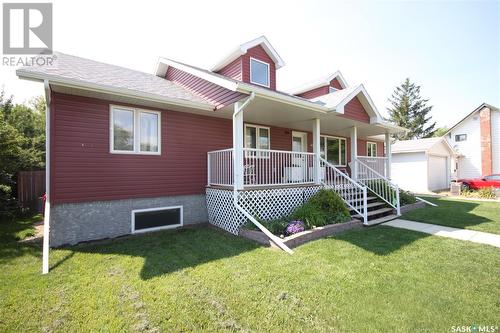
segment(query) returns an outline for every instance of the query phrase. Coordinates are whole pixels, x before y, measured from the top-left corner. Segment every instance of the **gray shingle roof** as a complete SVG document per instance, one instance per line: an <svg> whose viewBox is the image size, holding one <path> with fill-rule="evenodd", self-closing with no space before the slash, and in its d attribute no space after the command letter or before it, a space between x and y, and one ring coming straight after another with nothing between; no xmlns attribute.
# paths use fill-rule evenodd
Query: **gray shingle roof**
<svg viewBox="0 0 500 333"><path fill-rule="evenodd" d="M311 99L311 101L317 104L330 108L334 108L338 106L342 102L355 90L360 86L352 86L341 90L337 90L328 94L316 97Z"/></svg>
<svg viewBox="0 0 500 333"><path fill-rule="evenodd" d="M17 75L21 77L27 75L53 80L61 79L75 81L79 83L95 85L112 88L124 89L133 93L153 95L159 98L173 99L177 99L189 102L210 105L207 101L182 87L172 82L154 75L92 60L56 52L56 59L53 66L43 66L23 67L17 70Z"/></svg>

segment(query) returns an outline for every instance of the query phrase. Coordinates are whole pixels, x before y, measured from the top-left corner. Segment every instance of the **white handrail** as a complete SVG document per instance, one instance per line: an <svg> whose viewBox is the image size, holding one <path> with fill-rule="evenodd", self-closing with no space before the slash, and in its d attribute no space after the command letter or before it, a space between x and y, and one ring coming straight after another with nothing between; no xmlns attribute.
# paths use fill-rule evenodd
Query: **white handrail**
<svg viewBox="0 0 500 333"><path fill-rule="evenodd" d="M397 215L401 215L400 210L399 189L398 185L393 183L388 179L358 159L354 160L358 165L357 169L358 171L357 180L361 183L369 188L372 192L383 200L391 206L397 210Z"/></svg>
<svg viewBox="0 0 500 333"><path fill-rule="evenodd" d="M324 159L320 157L320 169L322 173L320 178L324 186L337 192L348 206L363 217L364 224L367 224L367 188L358 183Z"/></svg>

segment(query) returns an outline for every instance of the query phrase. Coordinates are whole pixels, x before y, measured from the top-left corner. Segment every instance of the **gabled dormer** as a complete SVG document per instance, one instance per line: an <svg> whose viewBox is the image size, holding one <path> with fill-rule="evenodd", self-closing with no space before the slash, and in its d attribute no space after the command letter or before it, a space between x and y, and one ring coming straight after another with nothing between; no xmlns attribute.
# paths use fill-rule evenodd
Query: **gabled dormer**
<svg viewBox="0 0 500 333"><path fill-rule="evenodd" d="M266 37L262 36L253 40L241 45L234 51L214 66L211 70L215 72L243 82L253 84L274 90L276 90L276 70L284 66L283 60L269 42Z"/></svg>
<svg viewBox="0 0 500 333"><path fill-rule="evenodd" d="M303 98L310 99L325 95L333 92L337 90L341 90L346 88L347 84L344 78L338 70L337 72L317 80L308 83L291 91L290 93Z"/></svg>

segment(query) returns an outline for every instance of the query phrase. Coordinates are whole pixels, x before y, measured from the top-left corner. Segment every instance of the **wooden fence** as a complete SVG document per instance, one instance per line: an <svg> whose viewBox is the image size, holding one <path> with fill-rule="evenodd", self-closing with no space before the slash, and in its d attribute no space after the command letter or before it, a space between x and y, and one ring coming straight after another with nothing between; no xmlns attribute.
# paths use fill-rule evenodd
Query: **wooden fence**
<svg viewBox="0 0 500 333"><path fill-rule="evenodd" d="M18 172L17 181L17 196L19 204L24 208L28 208L41 211L42 207L40 197L42 197L46 190L45 185L45 171L22 171Z"/></svg>

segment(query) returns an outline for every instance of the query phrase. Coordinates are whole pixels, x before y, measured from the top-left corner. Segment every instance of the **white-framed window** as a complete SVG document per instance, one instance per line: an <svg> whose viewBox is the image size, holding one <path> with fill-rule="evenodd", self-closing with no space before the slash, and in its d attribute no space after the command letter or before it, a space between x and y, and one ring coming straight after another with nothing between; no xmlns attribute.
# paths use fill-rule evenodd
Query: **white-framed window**
<svg viewBox="0 0 500 333"><path fill-rule="evenodd" d="M372 157L376 157L377 155L377 143L373 142L367 142L366 145L366 156Z"/></svg>
<svg viewBox="0 0 500 333"><path fill-rule="evenodd" d="M250 82L256 84L270 88L270 66L268 63L258 60L254 58L250 58Z"/></svg>
<svg viewBox="0 0 500 333"><path fill-rule="evenodd" d="M124 154L140 154L161 155L161 112L120 106L116 105L110 105L110 152Z"/></svg>
<svg viewBox="0 0 500 333"><path fill-rule="evenodd" d="M269 127L254 125L245 124L245 133L244 148L251 148L256 149L269 150L270 148L270 129ZM247 157L268 157L270 154L264 153L255 154L257 152L251 152L251 151L246 154Z"/></svg>
<svg viewBox="0 0 500 333"><path fill-rule="evenodd" d="M459 135L455 135L455 141L458 142L466 141L467 139L467 134L457 134Z"/></svg>
<svg viewBox="0 0 500 333"><path fill-rule="evenodd" d="M183 206L170 206L168 207L158 207L142 209L136 209L131 211L131 229L132 233L137 233L182 227L183 225Z"/></svg>
<svg viewBox="0 0 500 333"><path fill-rule="evenodd" d="M329 136L321 136L320 145L320 153L321 157L327 160L327 161L335 166L345 167L347 163L346 138L344 138Z"/></svg>

